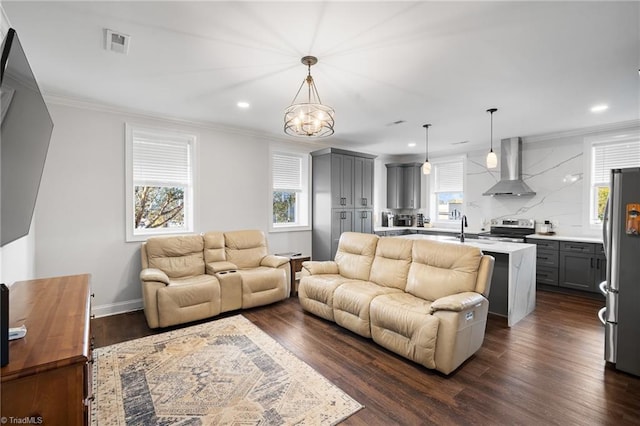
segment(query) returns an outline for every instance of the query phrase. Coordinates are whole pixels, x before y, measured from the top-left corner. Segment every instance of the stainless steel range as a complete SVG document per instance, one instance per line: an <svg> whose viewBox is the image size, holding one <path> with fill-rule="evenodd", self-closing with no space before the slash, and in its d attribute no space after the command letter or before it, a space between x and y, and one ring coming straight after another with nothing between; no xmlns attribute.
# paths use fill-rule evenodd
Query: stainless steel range
<svg viewBox="0 0 640 426"><path fill-rule="evenodd" d="M482 232L478 234L478 239L485 239L499 241L525 243L525 236L535 233L535 220L531 219L520 219L506 218L504 219L492 219L490 223L491 224L490 231Z"/></svg>

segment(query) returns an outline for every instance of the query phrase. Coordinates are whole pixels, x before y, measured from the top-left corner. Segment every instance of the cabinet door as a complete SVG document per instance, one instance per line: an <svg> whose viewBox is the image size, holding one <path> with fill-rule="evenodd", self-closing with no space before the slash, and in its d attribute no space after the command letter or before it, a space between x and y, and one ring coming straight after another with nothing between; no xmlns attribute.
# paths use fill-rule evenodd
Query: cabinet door
<svg viewBox="0 0 640 426"><path fill-rule="evenodd" d="M414 174L414 167L402 167L402 182L401 199L400 203L402 208L414 208L415 203L414 194L414 187L415 183Z"/></svg>
<svg viewBox="0 0 640 426"><path fill-rule="evenodd" d="M587 253L560 251L559 286L581 290L590 291L598 291L594 283L595 277L595 260L594 255Z"/></svg>
<svg viewBox="0 0 640 426"><path fill-rule="evenodd" d="M387 167L387 209L397 209L401 208L400 203L400 192L402 177L402 168L398 166L391 167Z"/></svg>
<svg viewBox="0 0 640 426"><path fill-rule="evenodd" d="M354 226L353 231L357 232L368 233L373 233L373 211L369 209L364 209L362 210L355 210Z"/></svg>
<svg viewBox="0 0 640 426"><path fill-rule="evenodd" d="M354 156L338 154L331 154L331 186L332 208L352 208L354 205Z"/></svg>
<svg viewBox="0 0 640 426"><path fill-rule="evenodd" d="M356 208L369 208L373 207L373 188L374 174L373 167L374 163L373 159L369 159L360 157L355 157L354 162L354 203Z"/></svg>
<svg viewBox="0 0 640 426"><path fill-rule="evenodd" d="M334 259L336 254L340 237L343 232L352 231L354 228L354 223L353 219L354 210L345 210L335 209L332 211L331 234L331 254L330 259Z"/></svg>

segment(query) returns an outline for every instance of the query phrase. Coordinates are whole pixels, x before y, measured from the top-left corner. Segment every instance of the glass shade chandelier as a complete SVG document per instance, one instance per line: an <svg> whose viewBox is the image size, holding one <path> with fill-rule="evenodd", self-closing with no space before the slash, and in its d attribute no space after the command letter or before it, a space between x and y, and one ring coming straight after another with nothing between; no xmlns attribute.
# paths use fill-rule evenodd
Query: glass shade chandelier
<svg viewBox="0 0 640 426"><path fill-rule="evenodd" d="M493 113L497 111L497 108L491 108L487 110L491 115L491 128L490 139L491 147L489 152L486 158L486 164L487 168L492 169L496 168L498 163L497 154L492 150L493 134Z"/></svg>
<svg viewBox="0 0 640 426"><path fill-rule="evenodd" d="M425 157L425 161L423 165L422 166L422 173L426 175L429 175L431 171L431 164L428 159L428 128L432 125L430 124L424 124L423 126L426 130L426 138L425 153L426 153Z"/></svg>
<svg viewBox="0 0 640 426"><path fill-rule="evenodd" d="M319 137L331 136L334 132L334 118L335 112L333 108L322 104L312 76L309 69L319 61L315 56L306 56L301 59L302 64L308 66L308 74L300 86L290 106L285 110L284 121L284 130L286 134L294 136ZM307 96L305 103L303 98L298 102L298 98L306 82L307 88Z"/></svg>

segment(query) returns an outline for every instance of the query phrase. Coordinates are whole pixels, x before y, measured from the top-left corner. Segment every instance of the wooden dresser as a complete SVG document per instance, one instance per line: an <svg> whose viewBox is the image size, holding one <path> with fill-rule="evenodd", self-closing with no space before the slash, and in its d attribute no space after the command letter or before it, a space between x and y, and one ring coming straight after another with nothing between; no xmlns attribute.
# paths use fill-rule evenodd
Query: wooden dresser
<svg viewBox="0 0 640 426"><path fill-rule="evenodd" d="M90 296L89 275L76 275L18 282L10 287L10 327L18 327L25 324L28 332L24 338L9 343L9 363L1 369L1 416L8 419L12 417L18 419L31 418L29 422L50 425L86 425L90 423L92 392L92 365L90 335Z"/></svg>

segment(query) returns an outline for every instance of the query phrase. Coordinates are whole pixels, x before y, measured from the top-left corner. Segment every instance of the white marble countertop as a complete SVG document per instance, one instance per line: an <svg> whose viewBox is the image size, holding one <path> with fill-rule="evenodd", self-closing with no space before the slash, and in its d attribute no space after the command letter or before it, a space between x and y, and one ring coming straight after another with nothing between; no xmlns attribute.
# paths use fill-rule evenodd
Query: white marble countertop
<svg viewBox="0 0 640 426"><path fill-rule="evenodd" d="M484 251L491 252L510 254L526 250L535 250L536 246L535 244L506 242L489 240L471 239L465 239L465 243L460 243L459 238L457 237L445 235L435 235L411 234L394 237L396 238L415 239L425 239L438 241L455 244L462 244L479 248Z"/></svg>
<svg viewBox="0 0 640 426"><path fill-rule="evenodd" d="M536 234L526 235L527 238L531 238L547 240L566 241L580 242L595 243L602 243L603 241L601 236L592 236L584 235L586 236L556 234L552 235Z"/></svg>
<svg viewBox="0 0 640 426"><path fill-rule="evenodd" d="M548 240L565 241L596 243L602 243L602 237L595 235L575 235L555 234L551 235L535 234L525 236L528 238L544 239ZM460 232L458 228L418 227L403 227L399 226L391 227L385 227L379 226L374 228L374 232L389 231L397 231L408 230L413 231L436 232L440 233L444 232L456 235ZM465 233L476 234L483 231L473 229L470 227L465 229Z"/></svg>

